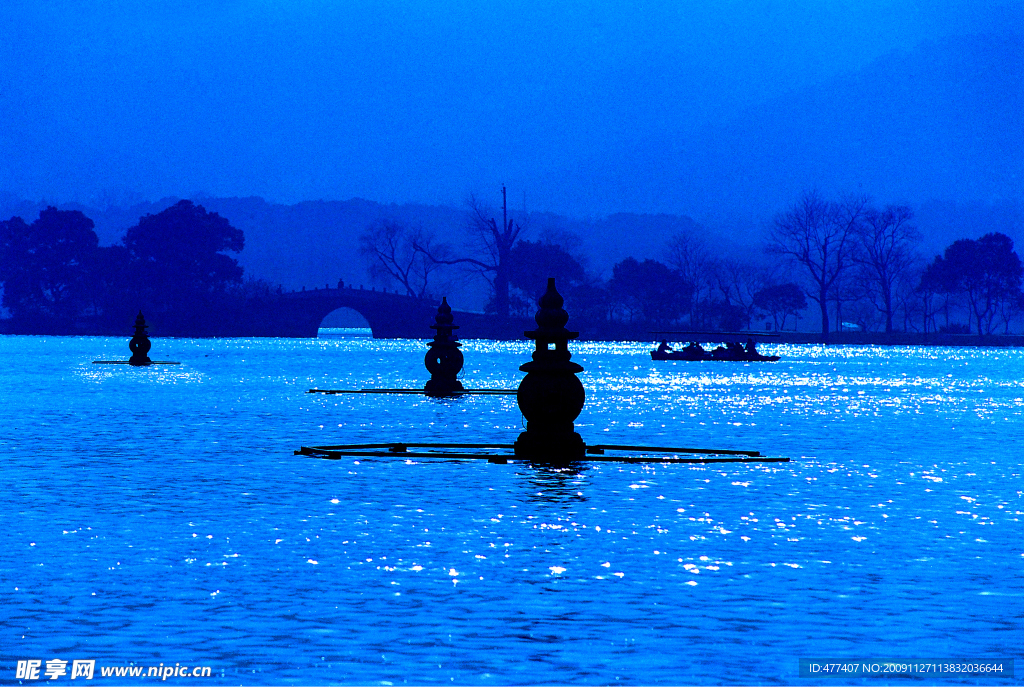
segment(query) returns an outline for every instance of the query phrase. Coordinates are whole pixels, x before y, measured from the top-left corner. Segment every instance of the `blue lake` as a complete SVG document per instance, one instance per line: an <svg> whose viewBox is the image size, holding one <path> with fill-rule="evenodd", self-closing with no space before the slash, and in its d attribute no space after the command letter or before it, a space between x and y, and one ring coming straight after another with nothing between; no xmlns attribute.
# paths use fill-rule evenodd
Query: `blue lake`
<svg viewBox="0 0 1024 688"><path fill-rule="evenodd" d="M1015 349L763 346L784 358L779 363L652 362L643 343L584 343L571 346L588 396L576 428L589 443L701 446L752 450L793 459L790 463L701 465L589 463L579 472L480 461L328 460L292 455L302 445L387 441L512 442L525 423L512 396L477 396L445 401L415 396L307 394L309 388L422 387L425 341L332 337L317 339L153 339L152 358L182 363L141 369L91 362L128 358L127 338L0 337L0 441L4 480L0 498L0 683L14 683L18 660L96 660L95 684L139 686L158 679L102 678L100 666L210 666L210 679L168 678L166 684L380 685L629 684L879 684L879 679L800 678L799 658L1023 658L1024 649L1024 499L1020 452L1024 442L1024 352ZM532 342L465 341L466 387L517 387ZM925 683L1019 684L1020 678L928 678ZM894 677L883 682L920 684L922 680ZM64 675L47 683L81 683Z"/></svg>

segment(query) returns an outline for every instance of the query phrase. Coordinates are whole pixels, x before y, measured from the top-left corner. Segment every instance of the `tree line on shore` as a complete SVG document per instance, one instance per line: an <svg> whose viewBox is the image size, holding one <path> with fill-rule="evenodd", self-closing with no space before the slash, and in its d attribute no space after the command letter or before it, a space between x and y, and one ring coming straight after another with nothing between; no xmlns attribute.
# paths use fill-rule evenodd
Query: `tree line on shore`
<svg viewBox="0 0 1024 688"><path fill-rule="evenodd" d="M1011 322L1024 311L1021 262L1008 235L997 232L954 242L930 262L920 254L921 237L908 206L876 207L863 195L829 199L808 191L765 227L762 257L737 258L722 253L708 234L681 230L666 241L661 259L625 257L603 276L590 270L578 236L546 227L521 227L502 204L500 221L484 204L470 198L462 247L439 242L429 231L387 220L365 228L359 243L372 281L421 299L471 275L481 278L489 295L485 310L498 318L531 317L547 277L554 276L576 326L597 337L636 336L654 330L731 331L749 329L793 329L813 302L823 335L852 326L869 331L1009 333ZM120 244L99 247L92 221L80 211L45 208L31 224L16 216L0 223L0 282L3 286L3 303L18 331L57 332L74 330L121 331L138 309L197 334L216 331L217 319L231 318L252 303L273 297L271 285L261 280L242 281L242 267L228 254L242 251L245 236L226 219L186 200L155 214L147 214L125 232Z"/></svg>
<svg viewBox="0 0 1024 688"><path fill-rule="evenodd" d="M216 321L251 298L252 285L243 285L241 265L223 252L241 252L245 236L225 219L185 199L159 213L146 215L126 231L120 244L99 247L93 221L80 211L48 207L30 224L19 216L0 222L0 282L3 286L3 306L9 313L12 330L26 332L123 331L139 309L165 323L168 330L194 330L200 333L216 328Z"/></svg>
<svg viewBox="0 0 1024 688"><path fill-rule="evenodd" d="M580 240L568 233L544 232L534 239L509 216L503 202L501 223L474 197L468 203L465 246L455 247L437 241L431 232L386 220L367 229L360 237L361 249L372 277L380 284L399 287L411 296L420 296L464 277L444 270L458 267L484 279L491 294L485 310L499 317L531 317L547 276L555 276L576 325L598 335L635 334L651 330L730 331L749 329L785 330L814 303L824 342L832 331L847 329L888 332L1009 333L1011 322L1024 311L1021 262L1008 235L994 231L976 239L958 239L930 262L921 254L922 236L915 225L912 209L903 205L876 206L865 196L855 194L831 200L809 190L765 227L762 259L731 257L716 251L711 236L694 232L678 232L667 241L662 260L626 258L613 266L609 277L587 271L587 259L579 251Z"/></svg>

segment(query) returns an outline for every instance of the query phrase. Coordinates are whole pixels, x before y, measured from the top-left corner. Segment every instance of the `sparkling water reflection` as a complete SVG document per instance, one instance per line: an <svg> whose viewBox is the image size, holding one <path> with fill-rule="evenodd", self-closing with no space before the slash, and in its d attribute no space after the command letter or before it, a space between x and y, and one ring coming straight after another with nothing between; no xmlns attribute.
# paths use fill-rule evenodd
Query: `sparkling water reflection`
<svg viewBox="0 0 1024 688"><path fill-rule="evenodd" d="M417 397L309 395L307 388L422 387L424 342L341 337L312 340L155 340L151 356L183 365L142 369L92 365L91 360L127 358L125 338L0 337L1 446L5 457L0 592L4 614L0 669L10 681L16 659L96 659L98 665L177 663L214 667L213 683L234 684L718 684L813 683L798 678L798 657L1022 657L1024 646L1024 528L1020 459L1024 353L998 349L765 346L784 359L774 364L651 362L644 344L582 343L573 348L589 398L577 428L590 443L659 444L751 449L794 458L789 464L668 465L590 464L571 472L513 464L315 459L291 455L297 446L368 441L511 441L523 426L514 397L466 397L445 401ZM464 382L474 387L515 387L532 343L465 341Z"/></svg>

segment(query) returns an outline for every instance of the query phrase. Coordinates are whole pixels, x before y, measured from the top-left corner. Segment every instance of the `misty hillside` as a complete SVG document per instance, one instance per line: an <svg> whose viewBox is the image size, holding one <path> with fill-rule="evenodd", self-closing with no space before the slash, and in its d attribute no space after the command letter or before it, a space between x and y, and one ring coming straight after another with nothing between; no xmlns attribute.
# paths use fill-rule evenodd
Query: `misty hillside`
<svg viewBox="0 0 1024 688"><path fill-rule="evenodd" d="M359 252L359 236L376 223L392 220L433 233L437 240L448 244L458 256L473 255L468 209L417 204L387 205L361 199L342 201L311 201L290 205L270 203L261 198L206 198L191 199L226 218L245 233L245 248L238 257L247 278L260 278L289 289L334 287L340 278L348 284L371 286L366 260ZM627 257L663 259L666 243L677 232L698 230L691 218L667 215L617 214L597 220L576 220L549 213L530 213L525 218L512 209L509 215L523 226L522 239L551 241L571 248L592 273L608 278L613 265ZM119 242L127 228L136 224L142 215L157 213L174 204L178 198L101 210L74 203L60 204L60 208L80 210L93 220L102 246ZM488 288L481 279L453 268L432 283L465 309L482 309ZM46 204L7 200L0 204L0 217L19 215L31 222ZM501 207L489 211L501 221Z"/></svg>
<svg viewBox="0 0 1024 688"><path fill-rule="evenodd" d="M708 129L684 145L671 164L679 181L684 206L698 207L704 199L719 199L723 215L735 210L756 214L774 211L792 201L804 188L817 187L827 194L853 191L867 193L881 202L904 202L915 206L936 199L991 202L1006 199L1020 201L1024 187L1024 40L1019 34L1006 37L976 36L925 42L908 52L895 52L850 75L792 93L747 112L745 116Z"/></svg>
<svg viewBox="0 0 1024 688"><path fill-rule="evenodd" d="M201 202L209 209L219 213L245 232L246 248L240 259L248 274L293 288L334 285L340 277L349 283L370 285L365 259L359 252L359 236L375 223L394 220L412 227L422 227L450 246L457 255L471 255L472 241L468 232L469 216L467 209L417 204L386 205L360 199L345 201L313 201L290 205L271 204L259 198L242 199L206 199ZM628 256L662 258L667 240L675 232L695 229L697 225L689 218L665 215L651 216L620 214L594 221L579 221L547 213L533 213L524 219L513 210L508 214L524 227L522 239L545 239L557 243L578 243L578 250L593 273L609 273L613 265ZM489 215L501 221L501 208L491 208ZM458 278L453 286L457 294L467 281ZM479 282L472 291L483 289Z"/></svg>
<svg viewBox="0 0 1024 688"><path fill-rule="evenodd" d="M348 284L371 286L365 259L359 252L359 235L379 221L392 220L432 232L438 240L448 243L457 255L471 255L468 209L417 204L385 205L361 199L345 201L313 201L290 205L270 203L261 198L200 198L192 200L223 216L245 233L245 248L238 257L247 278L257 278L290 289L334 287L341 278ZM608 279L613 265L626 257L664 259L668 239L678 233L696 233L705 237L714 253L760 259L762 242L758 227L749 227L746 236L738 236L721 227L702 227L686 216L618 213L601 219L579 220L548 213L531 213L524 219L516 212L509 213L524 225L523 239L556 242L579 256L590 273ZM1018 202L969 203L933 200L915 207L917 224L925 237L920 250L926 258L938 253L953 240L966 237L976 238L988 232L1001 231L1016 240L1024 234L1024 207ZM59 204L62 209L79 209L96 222L96 231L103 246L119 242L127 228L136 224L141 216L159 212L177 202L176 197L102 210L78 204ZM451 268L446 276L440 273L432 283L435 292L444 293L466 310L481 310L488 290L482 280ZM31 222L47 204L8 200L0 200L0 219L18 215Z"/></svg>
<svg viewBox="0 0 1024 688"><path fill-rule="evenodd" d="M849 192L866 193L878 203L906 203L915 210L924 239L921 252L931 256L956 239L1000 231L1019 242L1024 232L1024 38L1013 35L950 38L922 43L911 51L895 52L849 75L800 90L748 111L745 116L709 128L676 148L682 152L652 155L637 186L672 199L701 218L714 250L759 252L762 226L812 186L828 196ZM357 237L374 224L389 219L429 231L463 255L469 241L467 208L416 204L384 204L360 199L277 204L258 198L193 198L245 232L246 246L239 259L248 276L295 289L347 283L371 285ZM591 273L608 277L614 264L626 257L663 259L666 242L676 232L698 231L698 224L685 215L617 213L598 219L575 219L547 212L522 213L509 210L525 229L523 239L547 239L578 251ZM159 212L178 200L170 199L97 209L67 202L59 207L81 209L94 220L101 244L115 243L143 214ZM469 310L481 308L487 291L483 282L449 270L448 285L437 284ZM45 205L0 195L0 218L20 215L30 222ZM500 218L502 209L494 203L490 215Z"/></svg>

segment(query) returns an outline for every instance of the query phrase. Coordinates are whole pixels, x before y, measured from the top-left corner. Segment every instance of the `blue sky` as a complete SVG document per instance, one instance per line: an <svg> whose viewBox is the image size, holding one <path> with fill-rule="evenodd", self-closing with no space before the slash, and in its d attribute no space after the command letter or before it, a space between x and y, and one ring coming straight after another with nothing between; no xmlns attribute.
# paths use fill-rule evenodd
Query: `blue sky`
<svg viewBox="0 0 1024 688"><path fill-rule="evenodd" d="M0 15L0 190L34 199L93 201L174 195L261 196L280 202L361 197L384 202L460 203L467 195L506 185L533 208L585 216L621 211L701 214L714 204L714 188L697 194L645 193L644 188L687 183L651 160L675 155L713 124L741 118L758 105L864 67L885 54L949 35L1017 31L1022 23L1020 5L970 1L826 0L610 3L548 2L345 2L321 0L120 1L116 0L5 0Z"/></svg>

